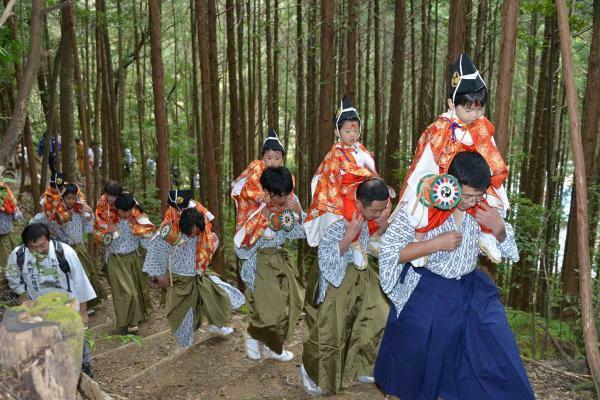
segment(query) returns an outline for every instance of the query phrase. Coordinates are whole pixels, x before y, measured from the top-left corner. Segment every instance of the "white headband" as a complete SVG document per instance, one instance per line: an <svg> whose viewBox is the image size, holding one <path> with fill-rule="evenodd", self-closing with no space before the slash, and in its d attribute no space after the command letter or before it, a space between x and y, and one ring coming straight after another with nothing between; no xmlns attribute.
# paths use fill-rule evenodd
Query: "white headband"
<svg viewBox="0 0 600 400"><path fill-rule="evenodd" d="M341 117L344 112L353 111L354 111L359 122L359 137L360 137L362 125L362 121L358 115L358 114L357 110L353 107L345 108L344 109L342 104L341 107L340 105L341 110L338 116L337 116L335 125L338 136L340 136L339 127L339 122Z"/></svg>

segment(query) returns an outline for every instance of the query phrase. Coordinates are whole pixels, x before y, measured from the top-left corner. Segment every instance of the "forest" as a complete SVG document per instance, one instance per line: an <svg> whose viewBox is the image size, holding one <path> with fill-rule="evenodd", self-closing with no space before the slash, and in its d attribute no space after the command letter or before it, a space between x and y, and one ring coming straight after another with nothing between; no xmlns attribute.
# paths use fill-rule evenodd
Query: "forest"
<svg viewBox="0 0 600 400"><path fill-rule="evenodd" d="M3 0L0 22L0 167L4 176L15 179L11 185L27 218L42 210L39 199L49 182L49 159L55 156L56 168L84 188L88 205L95 205L107 180L119 180L142 204L153 222L160 225L169 189L192 189L195 198L214 214L213 228L221 243L210 267L241 288L240 263L234 251L235 207L230 194L232 181L258 157L269 128L275 129L286 151L285 164L295 177L295 191L304 210L311 204L311 178L336 139L332 119L343 95L350 97L362 120L360 141L373 153L379 174L399 193L421 133L446 109L450 65L464 52L471 57L489 89L485 115L495 126L494 139L510 170L505 183L512 208L508 217L516 232L521 261L493 264L481 258L480 265L495 280L524 360L543 377L533 384L539 399L600 398L600 354L598 349L600 312L600 0L362 0L162 0ZM143 398L141 390L101 376L112 365L98 357L100 385L122 395ZM316 262L316 252L301 240L289 247L299 269L306 270ZM277 399L283 393L273 389L251 395ZM101 252L90 239L89 247L99 261ZM376 398L365 395L355 389L348 398ZM109 352L112 345L102 344L98 335L98 349ZM141 378L132 370L133 381Z"/></svg>

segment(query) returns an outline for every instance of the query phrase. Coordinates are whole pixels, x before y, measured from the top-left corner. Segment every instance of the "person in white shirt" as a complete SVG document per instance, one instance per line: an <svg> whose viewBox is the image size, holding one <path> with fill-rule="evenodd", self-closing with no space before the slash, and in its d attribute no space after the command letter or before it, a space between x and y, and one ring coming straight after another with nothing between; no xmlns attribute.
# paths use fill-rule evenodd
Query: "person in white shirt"
<svg viewBox="0 0 600 400"><path fill-rule="evenodd" d="M77 307L85 326L88 322L87 302L96 298L96 294L84 271L83 267L74 250L68 244L50 240L50 233L47 227L40 223L33 223L24 229L21 236L23 244L12 251L7 260L6 278L10 287L19 297L20 304L27 300L33 300L42 295L51 292L59 292L66 293L77 302ZM89 348L84 341L83 371L92 376L89 355Z"/></svg>

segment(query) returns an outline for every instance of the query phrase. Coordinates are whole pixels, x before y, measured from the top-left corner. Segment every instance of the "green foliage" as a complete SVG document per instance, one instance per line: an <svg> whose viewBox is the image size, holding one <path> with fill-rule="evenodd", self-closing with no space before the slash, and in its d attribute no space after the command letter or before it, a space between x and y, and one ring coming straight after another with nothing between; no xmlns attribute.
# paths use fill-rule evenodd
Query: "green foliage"
<svg viewBox="0 0 600 400"><path fill-rule="evenodd" d="M529 198L519 194L512 196L510 200L513 211L513 223L515 230L515 236L519 249L522 254L537 254L540 248L540 234L546 222L545 218L546 210L543 206L532 202Z"/></svg>
<svg viewBox="0 0 600 400"><path fill-rule="evenodd" d="M130 343L135 343L137 347L141 347L143 344L143 339L141 336L129 334L125 335L101 334L97 333L91 329L86 329L85 334L85 339L93 352L99 342L104 341L114 341L118 342L122 345Z"/></svg>
<svg viewBox="0 0 600 400"><path fill-rule="evenodd" d="M546 320L542 317L536 314L535 318L529 313L513 309L507 307L506 312L507 318L522 354L528 357L535 358L540 358L542 355L541 348L545 341L545 347L544 356L550 358L558 355L554 346L550 343L546 337ZM580 350L578 346L577 334L573 330L567 323L555 320L550 320L547 331L562 347L571 352L576 351L578 356ZM535 354L533 354L532 344L535 340ZM535 330L532 332L532 325L535 320ZM532 339L532 333L536 336Z"/></svg>

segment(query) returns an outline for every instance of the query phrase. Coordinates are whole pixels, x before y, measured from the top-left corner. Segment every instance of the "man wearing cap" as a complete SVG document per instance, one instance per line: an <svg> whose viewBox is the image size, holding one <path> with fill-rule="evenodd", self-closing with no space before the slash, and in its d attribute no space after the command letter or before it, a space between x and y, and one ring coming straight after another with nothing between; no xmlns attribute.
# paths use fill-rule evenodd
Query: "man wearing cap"
<svg viewBox="0 0 600 400"><path fill-rule="evenodd" d="M159 231L150 243L144 264L143 271L149 275L156 278L160 286L167 288L166 307L166 316L181 349L189 347L193 344L193 332L200 327L201 320L205 319L209 324L209 332L225 336L232 333L233 329L226 326L231 316L231 310L241 307L245 301L243 294L238 290L224 281L214 272L208 268L219 243L217 236L212 231L212 221L215 217L198 202L194 201L190 190L170 190L168 201L169 207L166 211Z"/></svg>

